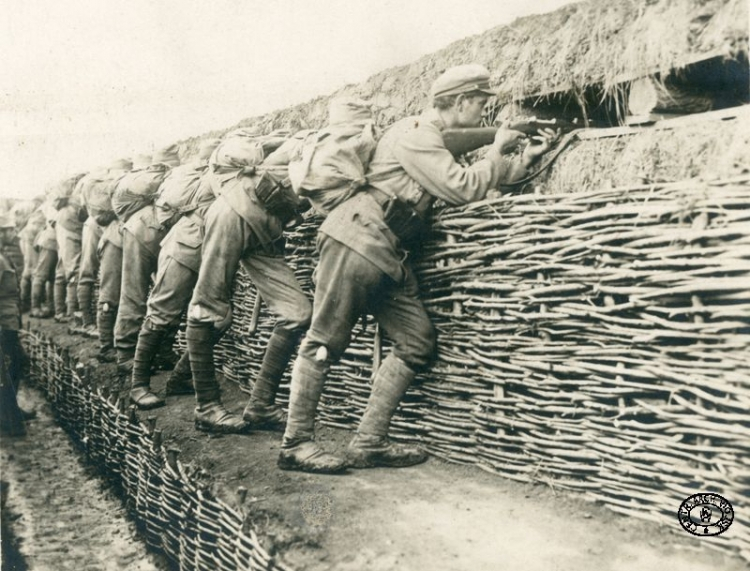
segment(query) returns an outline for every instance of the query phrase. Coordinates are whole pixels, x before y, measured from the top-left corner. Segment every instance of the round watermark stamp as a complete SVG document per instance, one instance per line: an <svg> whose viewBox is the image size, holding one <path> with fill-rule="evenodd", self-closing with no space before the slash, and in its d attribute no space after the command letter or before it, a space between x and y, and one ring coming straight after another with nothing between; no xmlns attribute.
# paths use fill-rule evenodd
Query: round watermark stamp
<svg viewBox="0 0 750 571"><path fill-rule="evenodd" d="M714 493L702 493L692 495L682 502L678 511L678 519L682 527L691 534L698 536L715 536L721 534L729 528L734 519L734 512L731 503L723 497Z"/></svg>

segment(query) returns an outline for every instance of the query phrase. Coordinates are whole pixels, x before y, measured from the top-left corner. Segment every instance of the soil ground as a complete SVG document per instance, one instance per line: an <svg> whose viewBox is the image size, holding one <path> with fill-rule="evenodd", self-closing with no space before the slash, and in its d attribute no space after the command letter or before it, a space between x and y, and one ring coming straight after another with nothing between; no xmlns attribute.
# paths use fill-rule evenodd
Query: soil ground
<svg viewBox="0 0 750 571"><path fill-rule="evenodd" d="M243 508L251 513L266 548L294 568L321 571L450 570L495 571L522 567L528 571L609 571L679 569L687 571L747 569L744 561L707 548L702 542L724 539L720 537L699 539L682 532L676 518L672 527L634 520L548 487L516 483L471 467L454 465L433 458L423 465L406 469L353 471L337 477L278 471L276 464L281 434L270 432L212 437L193 430L193 396L169 397L166 407L151 411L163 433L165 446L179 448L182 463L195 463L211 471L218 495L236 505L236 491L241 485L249 491ZM66 335L66 326L33 320L32 329L41 329L84 361L94 364L95 342ZM318 441L328 450L342 450L352 434L319 426ZM223 383L223 400L230 409L240 413L248 397L233 383ZM108 384L116 377L114 365L96 365L95 379ZM163 392L166 373L153 378L155 392Z"/></svg>
<svg viewBox="0 0 750 571"><path fill-rule="evenodd" d="M94 467L84 465L79 454L64 431L56 425L49 406L40 392L24 388L21 393L25 408L37 410L37 418L27 423L26 437L3 438L0 449L3 489L3 571L115 571L156 571L167 568L165 561L148 553L146 544L138 537L135 526L127 517L121 501L98 478Z"/></svg>

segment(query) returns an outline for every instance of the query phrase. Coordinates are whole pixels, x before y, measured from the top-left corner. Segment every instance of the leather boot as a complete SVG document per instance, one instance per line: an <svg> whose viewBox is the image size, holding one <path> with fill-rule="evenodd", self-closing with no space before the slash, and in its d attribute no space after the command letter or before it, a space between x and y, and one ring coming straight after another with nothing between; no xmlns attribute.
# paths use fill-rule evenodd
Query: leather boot
<svg viewBox="0 0 750 571"><path fill-rule="evenodd" d="M190 366L189 352L185 351L182 355L167 379L165 396L173 396L189 394L194 394L195 392L192 382L192 372Z"/></svg>
<svg viewBox="0 0 750 571"><path fill-rule="evenodd" d="M55 282L54 287L54 319L58 322L67 322L66 309L66 300L67 288L65 282Z"/></svg>
<svg viewBox="0 0 750 571"><path fill-rule="evenodd" d="M117 314L117 307L106 303L100 305L98 313L98 329L100 346L98 360L102 362L116 362L116 354L114 346L114 330Z"/></svg>
<svg viewBox="0 0 750 571"><path fill-rule="evenodd" d="M42 306L40 317L45 318L53 317L55 313L54 304L54 284L48 281L44 283L44 288L45 292L44 297L45 300Z"/></svg>
<svg viewBox="0 0 750 571"><path fill-rule="evenodd" d="M250 400L244 410L243 417L254 429L283 430L287 421L287 417L282 408L275 404L275 398L282 376L293 353L300 334L282 330L273 332L268 344L258 376L255 381L253 390Z"/></svg>
<svg viewBox="0 0 750 571"><path fill-rule="evenodd" d="M314 443L314 421L317 407L329 369L328 361L312 361L299 355L293 366L289 412L289 416L277 464L280 469L301 471L315 473L338 473L346 470L347 465L345 460L322 450Z"/></svg>
<svg viewBox="0 0 750 571"><path fill-rule="evenodd" d="M98 335L94 315L92 310L93 284L79 284L77 287L77 298L82 321L81 332L85 335L91 337L97 337Z"/></svg>
<svg viewBox="0 0 750 571"><path fill-rule="evenodd" d="M375 377L371 394L357 433L347 448L347 459L351 467L358 468L385 467L404 467L422 463L427 459L427 455L415 447L404 446L391 442L387 436L390 421L407 389L415 378L415 372L401 359L391 354L384 360Z"/></svg>
<svg viewBox="0 0 750 571"><path fill-rule="evenodd" d="M32 291L32 278L29 276L22 276L21 283L21 289L20 293L21 297L21 309L22 313L28 312L32 307L31 293Z"/></svg>
<svg viewBox="0 0 750 571"><path fill-rule="evenodd" d="M41 317L43 312L42 302L44 295L44 282L35 279L32 281L31 298L31 317Z"/></svg>
<svg viewBox="0 0 750 571"><path fill-rule="evenodd" d="M147 317L139 333L132 369L132 382L130 394L130 401L140 409L146 410L160 407L165 405L165 401L150 390L150 378L151 364L166 334L166 329L154 327Z"/></svg>
<svg viewBox="0 0 750 571"><path fill-rule="evenodd" d="M242 433L247 432L249 428L241 416L227 411L220 401L220 388L215 376L213 357L213 348L219 337L212 324L194 323L189 322L186 333L189 356L197 402L194 419L197 430L213 433Z"/></svg>
<svg viewBox="0 0 750 571"><path fill-rule="evenodd" d="M66 316L69 320L73 320L74 314L78 311L77 288L75 282L71 283L68 283L66 287Z"/></svg>
<svg viewBox="0 0 750 571"><path fill-rule="evenodd" d="M170 326L165 332L164 338L152 362L152 368L156 371L172 371L177 364L180 357L178 353L174 351L175 338L178 330L178 326Z"/></svg>

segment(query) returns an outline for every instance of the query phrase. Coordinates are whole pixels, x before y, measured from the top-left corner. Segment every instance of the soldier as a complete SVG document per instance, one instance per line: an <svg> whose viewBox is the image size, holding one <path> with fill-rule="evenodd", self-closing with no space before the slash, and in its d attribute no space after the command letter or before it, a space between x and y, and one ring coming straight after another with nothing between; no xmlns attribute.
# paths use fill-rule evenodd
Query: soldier
<svg viewBox="0 0 750 571"><path fill-rule="evenodd" d="M38 208L42 200L27 201L24 206L14 210L18 232L19 245L23 256L23 265L20 288L21 298L21 311L25 312L31 310L31 293L33 272L38 260L39 253L34 247L34 240L43 227L45 219L43 212Z"/></svg>
<svg viewBox="0 0 750 571"><path fill-rule="evenodd" d="M52 200L48 197L42 207L45 217L45 226L38 234L33 245L39 254L37 264L34 270L32 282L31 302L32 306L31 317L49 318L55 315L55 308L60 309L64 312L65 285L61 267L58 263L58 250L55 226L57 212L52 204Z"/></svg>
<svg viewBox="0 0 750 571"><path fill-rule="evenodd" d="M110 193L113 180L131 169L133 164L125 158L114 162L109 168L90 173L79 182L81 199L88 216L83 226L81 245L81 258L77 284L77 300L81 318L81 327L72 329L73 333L79 333L92 337L99 337L92 304L94 287L99 271L100 263L97 251L106 226L114 214L111 209ZM103 216L104 226L96 221Z"/></svg>
<svg viewBox="0 0 750 571"><path fill-rule="evenodd" d="M34 413L26 413L19 408L16 398L16 394L22 375L23 352L18 335L18 329L20 328L19 283L16 270L11 261L2 251L15 240L15 223L7 213L0 213L0 431L9 436L20 436L25 434L24 419L33 418Z"/></svg>
<svg viewBox="0 0 750 571"><path fill-rule="evenodd" d="M269 172L272 168L255 167L263 160L266 150L257 146L251 132L246 137L236 136L229 139L216 150L216 162L219 167L214 172L216 200L206 212L201 267L188 311L187 340L197 404L195 412L195 429L211 432L243 432L252 426L274 427L284 422L286 416L274 403L277 387L297 342L309 323L311 311L310 304L284 258L283 232L285 223L296 215L297 200L293 192ZM232 321L231 284L240 265L246 270L266 305L278 317L255 383L253 396L243 414L245 419L226 410L221 402L219 385L215 377L213 347Z"/></svg>
<svg viewBox="0 0 750 571"><path fill-rule="evenodd" d="M26 224L35 205L30 201L17 201L10 207L8 216L14 223L14 231L3 247L3 252L16 269L19 279L19 288L21 283L20 279L24 265L24 257L23 246L21 242L20 233Z"/></svg>
<svg viewBox="0 0 750 571"><path fill-rule="evenodd" d="M151 366L158 351L165 340L171 340L190 299L200 265L200 250L203 219L206 210L215 198L207 174L208 159L219 143L219 139L209 139L202 142L195 161L174 169L167 180L180 185L183 197L174 196L175 204L168 204L164 190L157 201L155 216L163 227L173 226L160 245L156 277L148 298L146 315L138 337L134 358L130 396L131 401L143 410L163 406L165 401L150 391ZM166 396L193 393L190 381L189 357L185 352L167 381ZM183 206L178 206L181 197L185 201Z"/></svg>
<svg viewBox="0 0 750 571"><path fill-rule="evenodd" d="M118 368L122 375L131 375L139 331L146 313L146 306L152 273L157 269L159 244L166 234L166 230L156 217L156 210L153 203L157 196L159 187L173 168L180 165L177 146L173 145L156 153L150 166L142 171L135 171L119 181L113 197L115 212L123 223L122 242L122 283L115 329L115 340Z"/></svg>
<svg viewBox="0 0 750 571"><path fill-rule="evenodd" d="M59 322L71 321L77 309L77 280L80 267L83 224L87 216L81 200L79 182L84 175L80 174L63 181L58 187L55 199L58 211L55 227L58 249L58 260L64 276L65 291L64 302L65 312L58 311L64 306L57 302L55 320Z"/></svg>
<svg viewBox="0 0 750 571"><path fill-rule="evenodd" d="M418 287L408 253L420 240L420 232L435 198L456 206L481 199L499 183L517 180L548 150L555 133L546 132L524 150L520 161L512 161L500 155L522 138L522 133L500 129L487 157L466 168L457 163L442 141L442 129L480 126L482 109L493 92L489 89L489 72L480 65L465 65L449 69L433 83L433 108L416 117L408 117L394 124L379 142L367 173L369 185L334 209L322 224L317 242L320 253L312 323L293 367L289 417L278 461L280 469L327 473L342 472L346 467L407 466L422 462L427 458L419 449L393 444L387 437L390 420L417 371L431 364L435 349L435 330L418 296ZM374 376L372 392L356 434L348 446L346 460L323 451L313 442L315 412L331 364L340 358L350 340L351 331L360 314L370 312L394 343L393 352L386 357Z"/></svg>
<svg viewBox="0 0 750 571"><path fill-rule="evenodd" d="M97 251L100 269L100 285L97 303L97 324L100 346L98 359L103 362L116 362L116 354L114 346L114 332L121 290L123 249L122 232L122 221L116 216L112 202L112 196L117 183L128 171L113 169L109 173L109 185L100 202L96 206L96 212L92 215L103 230ZM151 155L137 155L132 164L134 171L145 169L151 162Z"/></svg>

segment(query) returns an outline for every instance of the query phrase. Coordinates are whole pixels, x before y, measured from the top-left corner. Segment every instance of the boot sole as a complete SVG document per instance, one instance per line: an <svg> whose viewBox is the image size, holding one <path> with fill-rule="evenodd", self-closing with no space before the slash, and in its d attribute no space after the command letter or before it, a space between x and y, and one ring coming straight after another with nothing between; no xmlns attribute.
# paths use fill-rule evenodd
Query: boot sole
<svg viewBox="0 0 750 571"><path fill-rule="evenodd" d="M282 470L287 471L296 471L308 473L325 474L341 474L347 472L348 465L345 464L337 468L312 468L299 463L295 460L289 459L283 459L280 457L277 462L277 467Z"/></svg>
<svg viewBox="0 0 750 571"><path fill-rule="evenodd" d="M194 395L195 393L194 389L190 388L190 389L177 390L171 389L166 389L165 394L168 397L173 396L177 396Z"/></svg>
<svg viewBox="0 0 750 571"><path fill-rule="evenodd" d="M359 458L347 457L347 462L349 467L355 469L386 468L400 468L409 467L421 464L427 461L428 457L426 456L422 458L404 459L395 461L379 460L381 459L370 460Z"/></svg>
<svg viewBox="0 0 750 571"><path fill-rule="evenodd" d="M152 403L144 404L137 401L131 398L130 401L133 404L140 410L150 410L163 407L167 404L163 401Z"/></svg>
<svg viewBox="0 0 750 571"><path fill-rule="evenodd" d="M285 431L287 421L261 421L255 422L251 419L243 415L243 419L253 430L272 431Z"/></svg>
<svg viewBox="0 0 750 571"><path fill-rule="evenodd" d="M199 431L214 434L246 434L250 431L250 427L237 428L223 427L210 424L196 420L194 422L195 429Z"/></svg>

